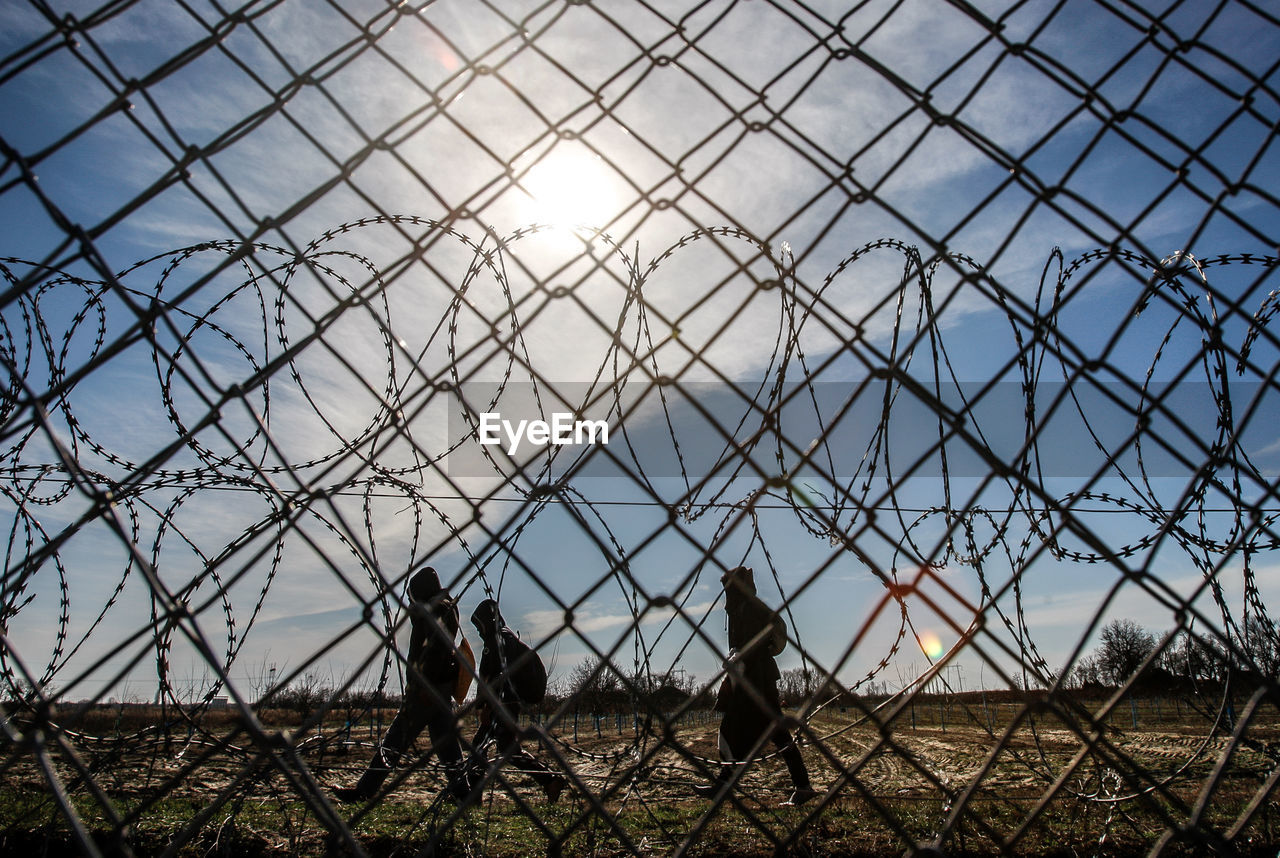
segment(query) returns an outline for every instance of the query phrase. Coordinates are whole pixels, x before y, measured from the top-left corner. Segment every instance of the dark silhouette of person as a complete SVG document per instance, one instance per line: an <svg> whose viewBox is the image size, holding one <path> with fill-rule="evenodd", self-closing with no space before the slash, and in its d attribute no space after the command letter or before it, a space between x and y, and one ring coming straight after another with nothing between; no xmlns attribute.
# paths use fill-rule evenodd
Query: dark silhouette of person
<svg viewBox="0 0 1280 858"><path fill-rule="evenodd" d="M480 726L472 742L473 756L470 767L473 781L489 765L484 746L488 740L493 739L498 754L515 764L518 771L529 776L543 789L551 803L556 802L568 782L521 747L521 733L518 723L522 705L540 702L545 692L546 671L537 653L507 628L496 602L487 598L477 606L471 618L481 638L483 648L477 675L483 686L477 698ZM526 678L532 674L534 678L531 684Z"/></svg>
<svg viewBox="0 0 1280 858"><path fill-rule="evenodd" d="M334 789L335 795L342 801L363 801L375 795L397 764L406 749L426 728L431 739L432 749L446 771L448 794L459 800L464 800L471 790L466 774L453 701L463 699L473 671L462 666L462 659L474 663L474 657L464 635L457 641L460 623L457 605L442 586L435 570L426 566L412 577L408 590L411 633L406 662L407 679L402 703L367 768L355 786Z"/></svg>
<svg viewBox="0 0 1280 858"><path fill-rule="evenodd" d="M779 747L793 784L793 791L785 806L802 804L815 796L806 766L790 732L785 726L777 686L780 674L770 646L775 613L757 597L753 573L750 568L740 566L727 571L721 578L725 593L730 655L726 662L727 674L719 690L716 709L723 712L718 738L720 767L717 778L707 785L694 788L697 794L706 797L716 796L724 790L736 767L747 765L751 753L767 739Z"/></svg>

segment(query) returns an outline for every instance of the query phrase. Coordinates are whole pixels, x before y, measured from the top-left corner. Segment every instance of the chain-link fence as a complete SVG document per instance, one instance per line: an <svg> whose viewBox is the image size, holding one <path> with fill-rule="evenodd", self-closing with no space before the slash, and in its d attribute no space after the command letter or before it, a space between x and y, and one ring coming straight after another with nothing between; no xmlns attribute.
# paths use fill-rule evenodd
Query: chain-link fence
<svg viewBox="0 0 1280 858"><path fill-rule="evenodd" d="M0 653L4 700L0 838L5 850L79 854L884 854L1269 854L1280 844L1280 640L1266 601L1277 585L1276 295L1280 20L1267 4L1050 2L327 2L318 0L55 3L0 6L0 172L5 548Z"/></svg>

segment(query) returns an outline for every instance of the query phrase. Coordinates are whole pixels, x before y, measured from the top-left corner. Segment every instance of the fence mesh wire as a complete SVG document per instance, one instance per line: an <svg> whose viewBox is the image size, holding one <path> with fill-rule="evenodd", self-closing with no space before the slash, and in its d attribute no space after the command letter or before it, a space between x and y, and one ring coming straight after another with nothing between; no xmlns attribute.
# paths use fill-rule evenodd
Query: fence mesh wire
<svg viewBox="0 0 1280 858"><path fill-rule="evenodd" d="M722 854L1275 854L1280 770L1280 641L1265 598L1277 587L1277 274L1280 20L1269 5L1245 2L468 2L117 0L100 5L35 1L0 7L0 239L4 565L0 610L3 735L0 840L6 847L93 854ZM406 582L429 564L468 615L490 597L551 670L549 694L521 715L525 751L565 779L558 802L524 757L495 753L470 801L449 796L449 772L424 732L376 795L342 803L413 689ZM710 798L694 794L719 772L717 689L732 676L721 575L751 566L760 596L787 624L778 693L816 794L796 807L784 755L767 743ZM478 682L457 708L466 752L491 689Z"/></svg>

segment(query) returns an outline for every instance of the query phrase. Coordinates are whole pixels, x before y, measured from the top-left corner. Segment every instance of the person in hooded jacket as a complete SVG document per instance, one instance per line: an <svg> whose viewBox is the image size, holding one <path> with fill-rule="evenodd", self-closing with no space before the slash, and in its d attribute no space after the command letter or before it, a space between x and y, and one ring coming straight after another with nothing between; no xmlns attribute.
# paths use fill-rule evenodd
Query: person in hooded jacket
<svg viewBox="0 0 1280 858"><path fill-rule="evenodd" d="M517 724L522 705L540 702L545 692L545 669L537 653L524 643L507 627L495 601L487 598L477 606L471 618L484 644L477 675L484 686L476 699L480 726L471 744L474 755L469 768L483 770L489 765L483 745L490 739L494 740L497 753L516 764L517 770L528 775L543 789L551 803L556 802L568 782L521 747L521 732ZM536 677L531 684L525 679L530 675Z"/></svg>
<svg viewBox="0 0 1280 858"><path fill-rule="evenodd" d="M459 800L465 799L471 791L462 759L462 751L454 702L464 698L474 672L474 657L464 635L459 639L460 618L456 603L442 586L437 573L432 567L425 567L413 575L408 587L411 633L406 662L407 679L401 707L385 733L365 772L354 787L341 787L334 790L336 796L342 801L360 801L374 796L395 767L408 746L427 728L433 751L446 770L448 794Z"/></svg>
<svg viewBox="0 0 1280 858"><path fill-rule="evenodd" d="M753 570L741 566L728 570L722 577L726 600L727 632L730 654L726 664L727 674L719 690L716 709L723 712L718 741L721 763L717 778L711 784L695 788L696 793L705 797L717 796L725 788L736 768L747 763L752 752L767 739L779 748L793 784L793 790L785 806L802 804L815 796L803 758L789 730L785 727L777 685L780 673L770 647L775 614L756 594Z"/></svg>

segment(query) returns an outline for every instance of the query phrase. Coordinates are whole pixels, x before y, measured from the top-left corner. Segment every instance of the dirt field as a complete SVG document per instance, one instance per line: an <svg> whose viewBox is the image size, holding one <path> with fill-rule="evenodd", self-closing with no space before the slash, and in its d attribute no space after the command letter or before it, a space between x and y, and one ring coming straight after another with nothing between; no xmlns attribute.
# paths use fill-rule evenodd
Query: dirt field
<svg viewBox="0 0 1280 858"><path fill-rule="evenodd" d="M333 784L353 783L373 750L370 724L349 732L329 724L320 732L254 744L231 724L212 731L97 740L66 734L48 743L52 765L84 825L109 851L125 845L141 854L318 854L356 850L341 832L372 854L412 854L429 845L440 854L478 855L573 854L772 854L779 850L816 855L900 854L912 844L937 844L954 854L1145 854L1167 837L1170 854L1197 854L1229 840L1239 853L1275 855L1280 836L1276 781L1280 773L1280 725L1274 717L1259 718L1236 738L1193 722L1114 725L1097 736L1083 735L1049 713L1009 726L1011 715L920 709L880 728L834 710L809 721L803 753L822 798L800 809L780 806L792 789L784 765L772 756L749 767L732 800L720 808L691 792L708 774L701 759L714 756L717 720L698 712L676 725L665 742L661 728L637 732L630 718L579 719L576 743L571 723L563 721L540 756L572 772L573 786L555 806L516 772L487 789L480 803L463 812L439 800L443 779L421 741L419 763L405 771L393 791L371 806L331 804ZM0 798L0 852L28 848L75 853L74 837L29 748L9 746Z"/></svg>

